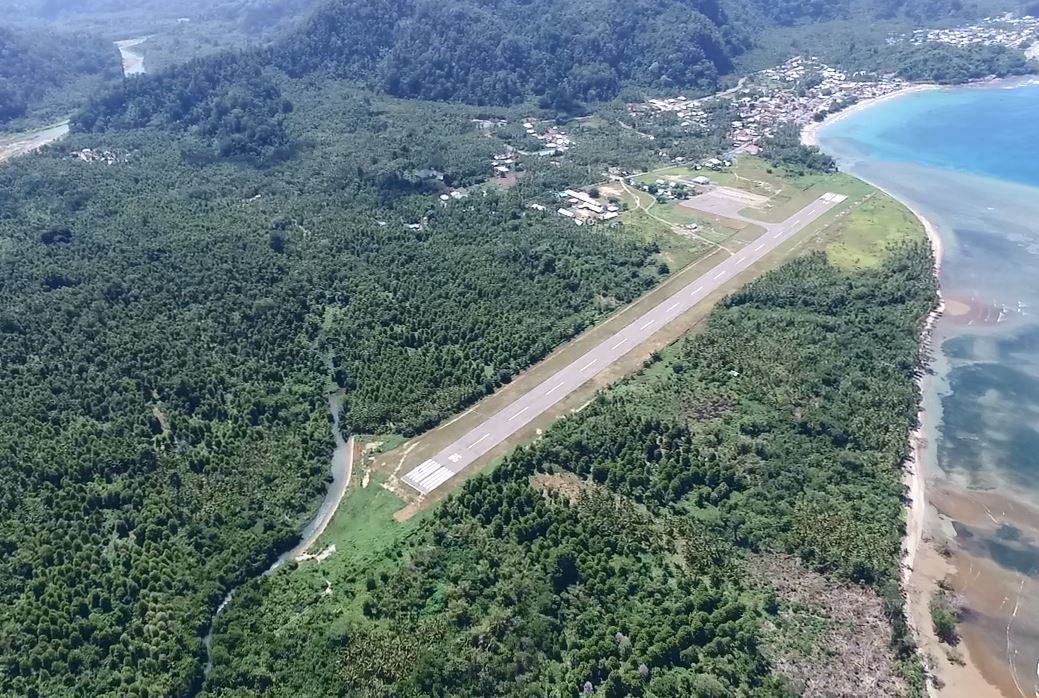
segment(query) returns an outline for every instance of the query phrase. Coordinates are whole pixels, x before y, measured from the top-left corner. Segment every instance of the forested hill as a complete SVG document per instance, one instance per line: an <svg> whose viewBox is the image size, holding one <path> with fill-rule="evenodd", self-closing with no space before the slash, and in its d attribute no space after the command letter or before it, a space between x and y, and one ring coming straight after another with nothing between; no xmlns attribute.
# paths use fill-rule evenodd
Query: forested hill
<svg viewBox="0 0 1039 698"><path fill-rule="evenodd" d="M115 46L99 38L83 35L56 35L52 33L17 31L0 26L0 127L16 119L23 117L49 99L54 101L54 93L84 78L95 78L99 80L113 80L121 75L121 64Z"/></svg>
<svg viewBox="0 0 1039 698"><path fill-rule="evenodd" d="M902 18L924 23L955 18L973 18L995 13L995 9L990 2L984 10L969 0L749 0L751 6L770 21L782 25L790 25L813 21L856 18L883 20ZM1003 10L1012 9L1008 4Z"/></svg>
<svg viewBox="0 0 1039 698"><path fill-rule="evenodd" d="M732 69L732 59L750 44L743 11L730 0L527 0L460 0L448 3L431 0L334 0L277 50L274 60L293 75L325 70L346 77L373 80L392 95L485 104L508 104L536 94L548 105L567 110L574 100L602 100L614 97L625 84L711 90L721 75Z"/></svg>

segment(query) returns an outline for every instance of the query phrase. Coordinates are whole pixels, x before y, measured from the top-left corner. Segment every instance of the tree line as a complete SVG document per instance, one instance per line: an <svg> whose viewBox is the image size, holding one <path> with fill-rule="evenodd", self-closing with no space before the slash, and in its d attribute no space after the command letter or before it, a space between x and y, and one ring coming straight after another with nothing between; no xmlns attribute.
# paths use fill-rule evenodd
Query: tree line
<svg viewBox="0 0 1039 698"><path fill-rule="evenodd" d="M904 526L902 466L917 408L918 332L936 297L929 249L920 243L895 250L880 269L841 272L818 253L795 260L735 293L712 313L702 333L684 340L646 373L623 382L488 473L471 479L398 546L306 574L291 570L251 583L223 623L215 641L220 660L205 687L208 695L499 696L797 696L770 649L781 604L744 562L748 556L795 554L804 565L850 584L866 585L883 599L891 628L890 660L900 667L903 695L924 695L925 687L902 608L898 563Z"/></svg>
<svg viewBox="0 0 1039 698"><path fill-rule="evenodd" d="M112 44L97 37L79 34L67 34L0 27L0 128L37 110L49 99L72 109L72 103L62 101L62 90L75 90L77 82L87 78L95 78L95 85L116 80L121 74L121 64L117 51Z"/></svg>

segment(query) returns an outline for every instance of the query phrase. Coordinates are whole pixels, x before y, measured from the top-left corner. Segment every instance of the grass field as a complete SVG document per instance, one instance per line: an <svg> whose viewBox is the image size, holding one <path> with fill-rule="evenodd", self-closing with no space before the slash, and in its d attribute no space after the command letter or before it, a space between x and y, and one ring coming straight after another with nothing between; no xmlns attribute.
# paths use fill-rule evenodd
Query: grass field
<svg viewBox="0 0 1039 698"><path fill-rule="evenodd" d="M383 475L373 471L368 487L361 487L361 473L355 471L352 483L335 516L314 547L314 551L319 551L332 544L336 545L336 552L333 557L343 561L362 561L386 549L405 535L421 520L421 516L414 517L405 524L396 525L392 515L401 508L401 500L381 486L385 479Z"/></svg>
<svg viewBox="0 0 1039 698"><path fill-rule="evenodd" d="M836 265L847 268L876 266L882 261L890 247L906 241L925 239L925 233L922 225L908 209L882 192L877 192L834 226L833 241L825 248L830 259Z"/></svg>
<svg viewBox="0 0 1039 698"><path fill-rule="evenodd" d="M908 209L890 197L858 179L844 174L811 174L798 177L784 177L774 171L760 158L742 158L731 170L712 173L712 178L720 184L772 197L773 206L766 211L747 209L742 215L768 222L776 222L784 220L815 198L828 191L844 194L854 205L845 216L838 218L825 232L822 244L832 262L843 267L867 267L879 264L890 247L904 241L925 239L923 226Z"/></svg>

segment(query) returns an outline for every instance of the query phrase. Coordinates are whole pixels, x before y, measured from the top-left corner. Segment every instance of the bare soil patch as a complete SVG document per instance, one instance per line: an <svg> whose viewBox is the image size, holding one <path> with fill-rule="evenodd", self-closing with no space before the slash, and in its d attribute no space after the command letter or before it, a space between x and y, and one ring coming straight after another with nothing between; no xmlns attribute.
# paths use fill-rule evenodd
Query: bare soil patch
<svg viewBox="0 0 1039 698"><path fill-rule="evenodd" d="M807 569L792 557L768 554L751 557L751 566L754 572L773 589L783 602L765 651L777 669L791 680L805 698L835 696L871 698L878 696L907 696L908 688L898 672L898 665L891 649L892 628L885 614L882 601L872 589L838 581Z"/></svg>

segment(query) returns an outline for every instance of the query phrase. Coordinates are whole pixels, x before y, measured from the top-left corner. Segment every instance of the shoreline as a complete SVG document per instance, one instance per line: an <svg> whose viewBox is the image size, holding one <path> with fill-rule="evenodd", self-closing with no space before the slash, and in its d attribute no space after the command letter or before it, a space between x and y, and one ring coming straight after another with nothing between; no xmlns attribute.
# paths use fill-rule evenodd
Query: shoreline
<svg viewBox="0 0 1039 698"><path fill-rule="evenodd" d="M889 93L859 101L852 105L835 113L829 114L822 122L810 122L803 127L801 134L801 143L806 146L813 147L819 147L818 136L819 132L837 122L890 100L915 93L945 89L941 85L930 83L908 83L903 87ZM919 215L914 212L917 217L924 221ZM925 228L929 225L925 223Z"/></svg>
<svg viewBox="0 0 1039 698"><path fill-rule="evenodd" d="M917 218L923 227L934 256L933 274L938 283L936 307L925 318L920 335L920 376L915 381L921 393L916 426L909 435L909 454L905 461L903 477L909 502L902 548L902 585L905 601L904 614L913 636L927 676L927 693L931 697L970 698L979 695L1005 695L999 686L988 679L965 641L952 648L938 640L931 621L930 602L944 580L956 568L935 545L935 535L944 524L938 510L930 511L928 506L924 455L927 449L928 418L934 419L934 415L927 410L926 389L930 375L927 369L934 359L928 357L937 322L946 309L940 282L943 248L938 228L912 204L865 177L853 175L899 202ZM819 134L825 127L877 105L909 94L946 88L938 85L917 84L860 102L819 122L806 125L802 132L802 145L819 147ZM991 86L995 81L986 81L983 86Z"/></svg>
<svg viewBox="0 0 1039 698"><path fill-rule="evenodd" d="M852 105L835 113L831 113L821 122L809 122L802 127L801 136L801 144L810 147L819 147L818 135L824 129L844 119L888 101L917 93L944 90L982 89L1000 87L1011 88L1039 84L1039 74L1030 73L1022 75L985 79L959 84L915 83L905 83L905 85L886 94L858 101ZM1035 48L1037 61L1039 59L1039 44Z"/></svg>

